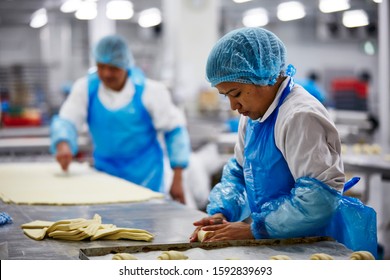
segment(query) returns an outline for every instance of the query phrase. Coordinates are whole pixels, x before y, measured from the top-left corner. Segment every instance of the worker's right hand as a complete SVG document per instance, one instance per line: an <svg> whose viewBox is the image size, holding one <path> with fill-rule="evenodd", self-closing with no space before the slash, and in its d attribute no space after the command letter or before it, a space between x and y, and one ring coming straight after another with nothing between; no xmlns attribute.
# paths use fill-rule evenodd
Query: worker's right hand
<svg viewBox="0 0 390 280"><path fill-rule="evenodd" d="M203 218L200 220L194 222L193 225L197 227L193 233L190 237L190 242L194 242L198 241L198 232L201 228L205 226L212 225L227 223L227 221L223 214L219 213Z"/></svg>
<svg viewBox="0 0 390 280"><path fill-rule="evenodd" d="M67 171L70 164L73 158L70 146L69 145L67 142L61 142L57 144L57 148L56 159L59 163L63 171Z"/></svg>

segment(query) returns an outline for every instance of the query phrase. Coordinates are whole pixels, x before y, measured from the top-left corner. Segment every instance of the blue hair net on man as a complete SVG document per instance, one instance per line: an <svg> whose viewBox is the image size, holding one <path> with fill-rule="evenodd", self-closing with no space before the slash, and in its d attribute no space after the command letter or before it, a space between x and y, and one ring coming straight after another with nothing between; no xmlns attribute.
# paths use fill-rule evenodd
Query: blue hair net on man
<svg viewBox="0 0 390 280"><path fill-rule="evenodd" d="M125 40L121 36L117 35L108 35L110 36L103 37L97 44L93 52L94 58L97 63L107 64L115 66L119 68L126 69L134 65L134 60Z"/></svg>
<svg viewBox="0 0 390 280"><path fill-rule="evenodd" d="M260 28L242 28L228 33L218 41L212 50L208 58L206 70L207 78L213 87L222 82L234 82L266 86L267 85L274 85L281 72L285 70L286 50L284 45L280 39L270 31Z"/></svg>

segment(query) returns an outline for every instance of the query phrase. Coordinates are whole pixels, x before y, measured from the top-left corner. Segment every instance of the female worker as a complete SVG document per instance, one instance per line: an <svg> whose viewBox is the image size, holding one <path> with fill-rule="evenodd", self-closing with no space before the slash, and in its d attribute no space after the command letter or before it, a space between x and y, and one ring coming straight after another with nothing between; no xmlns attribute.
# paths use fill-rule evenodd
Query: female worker
<svg viewBox="0 0 390 280"><path fill-rule="evenodd" d="M330 233L328 228L339 204L345 181L342 161L340 157L341 145L337 130L326 109L319 101L300 86L294 83L293 76L296 69L291 65L286 66L286 52L284 44L274 33L261 28L243 28L229 32L217 42L209 55L206 68L207 80L223 95L230 100L231 110L236 110L241 114L237 141L233 156L224 167L221 181L211 190L207 211L210 216L194 222L196 228L189 241L197 241L197 233L200 229L212 232L205 241L274 238L283 238L322 235L326 235Z"/></svg>
<svg viewBox="0 0 390 280"><path fill-rule="evenodd" d="M52 152L56 154L56 158L63 170L67 170L72 158L77 152L77 131L87 122L90 131L94 149L93 153L94 167L99 170L149 188L155 191L163 192L163 151L159 143L158 134L163 133L171 166L174 172L172 185L170 191L172 198L184 203L184 197L182 183L182 169L188 165L190 150L189 138L185 125L185 117L173 103L165 86L158 82L145 78L142 72L134 66L134 61L125 41L121 36L111 35L101 39L96 46L93 53L97 66L97 73L91 74L76 81L69 96L61 108L59 116L54 118L51 127Z"/></svg>

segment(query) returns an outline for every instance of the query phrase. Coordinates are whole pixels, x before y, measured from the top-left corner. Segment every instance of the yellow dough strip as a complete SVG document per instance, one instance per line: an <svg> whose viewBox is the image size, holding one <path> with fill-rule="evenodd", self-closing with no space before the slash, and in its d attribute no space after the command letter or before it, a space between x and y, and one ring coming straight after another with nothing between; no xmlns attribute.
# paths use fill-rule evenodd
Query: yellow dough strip
<svg viewBox="0 0 390 280"><path fill-rule="evenodd" d="M38 220L36 220L31 222L23 224L21 226L22 229L37 229L48 228L54 224L54 222L48 221Z"/></svg>
<svg viewBox="0 0 390 280"><path fill-rule="evenodd" d="M150 236L154 236L152 234L145 230L140 229L128 228L108 228L104 229L99 229L95 235L91 237L91 240L95 240L98 239L114 234L121 232L121 233L125 232L132 233L137 233L146 234Z"/></svg>
<svg viewBox="0 0 390 280"><path fill-rule="evenodd" d="M143 233L125 232L118 232L113 234L105 236L99 239L113 240L124 239L136 240L151 241L153 238L153 236L149 234Z"/></svg>

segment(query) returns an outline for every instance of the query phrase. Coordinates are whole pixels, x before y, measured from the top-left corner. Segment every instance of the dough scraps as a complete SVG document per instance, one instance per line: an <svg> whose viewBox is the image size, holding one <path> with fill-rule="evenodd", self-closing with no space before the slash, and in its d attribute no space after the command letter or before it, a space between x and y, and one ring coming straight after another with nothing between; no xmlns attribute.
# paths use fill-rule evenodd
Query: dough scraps
<svg viewBox="0 0 390 280"><path fill-rule="evenodd" d="M99 229L94 236L91 237L91 240L104 239L126 239L137 240L150 241L153 239L153 235L147 231L145 230L140 229L124 228L115 228L117 227L113 228Z"/></svg>
<svg viewBox="0 0 390 280"><path fill-rule="evenodd" d="M26 204L55 205L68 205L93 204L134 202L145 201L152 199L159 199L165 196L161 193L155 192L147 188L134 184L123 179L100 172L85 163L72 162L67 173L62 171L58 163L54 162L48 163L12 163L0 164L0 197L5 203Z"/></svg>
<svg viewBox="0 0 390 280"><path fill-rule="evenodd" d="M143 229L125 228L119 228L112 224L102 224L101 215L95 214L93 218L88 220L80 218L75 219L61 220L56 222L42 221L39 220L20 225L27 236L35 240L41 240L46 237L50 237L56 239L77 241L90 238L91 241L98 239L112 239L110 240L124 239L150 241L155 237L149 232Z"/></svg>

